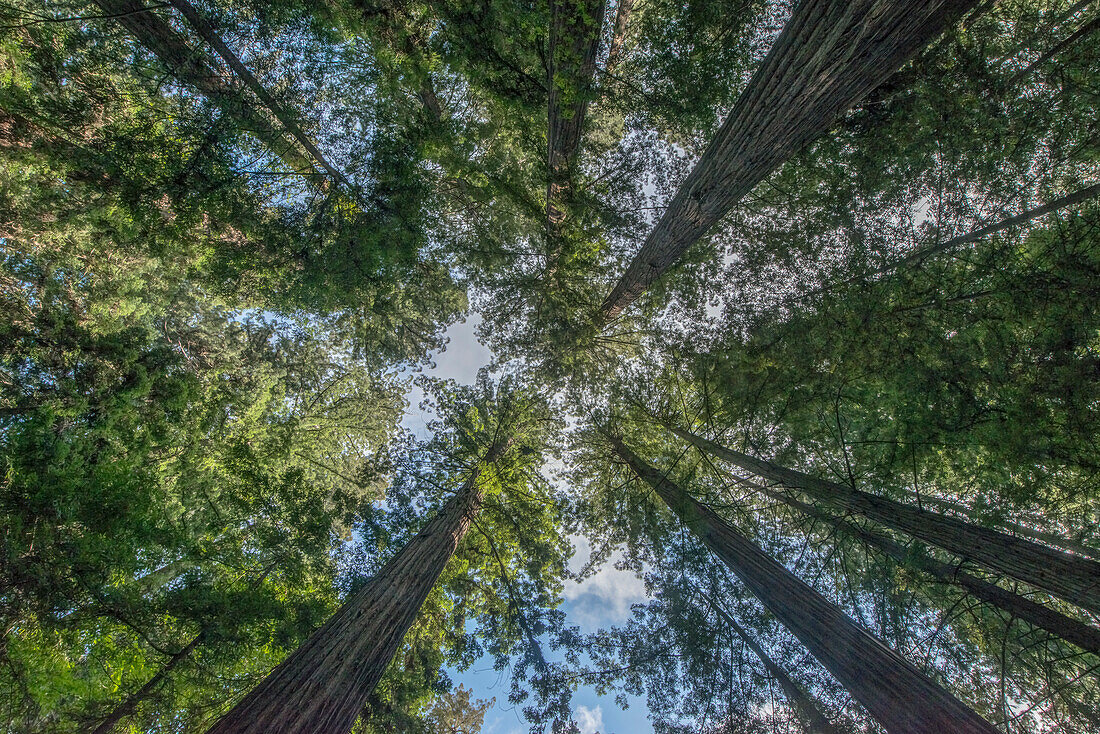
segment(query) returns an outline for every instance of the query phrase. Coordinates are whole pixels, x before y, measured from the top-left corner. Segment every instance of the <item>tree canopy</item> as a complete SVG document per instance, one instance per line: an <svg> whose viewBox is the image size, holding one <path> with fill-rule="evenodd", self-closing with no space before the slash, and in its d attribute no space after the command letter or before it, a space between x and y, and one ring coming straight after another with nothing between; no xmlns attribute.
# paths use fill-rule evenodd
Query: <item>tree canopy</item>
<svg viewBox="0 0 1100 734"><path fill-rule="evenodd" d="M1082 734L1100 729L1100 8L1087 0L686 0L167 0L9 0L0 6L0 725L10 732L478 732L508 706L535 732L598 734L573 699L578 690L643 703L653 732ZM572 595L610 565L645 582L625 619L580 625ZM468 318L491 357L468 385L440 370L475 345L448 337ZM491 694L454 681L480 667L509 680Z"/></svg>

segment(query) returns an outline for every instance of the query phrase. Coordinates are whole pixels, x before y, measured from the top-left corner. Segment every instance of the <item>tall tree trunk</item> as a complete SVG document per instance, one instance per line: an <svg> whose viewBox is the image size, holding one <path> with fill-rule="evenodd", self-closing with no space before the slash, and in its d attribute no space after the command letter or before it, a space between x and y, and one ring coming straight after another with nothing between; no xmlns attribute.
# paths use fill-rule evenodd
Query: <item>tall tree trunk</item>
<svg viewBox="0 0 1100 734"><path fill-rule="evenodd" d="M1079 29L1044 53L1037 59L1015 75L1007 82L1007 86L1011 88L1026 78L1037 68L1051 59L1059 53L1086 37L1100 30L1100 15L1083 25Z"/></svg>
<svg viewBox="0 0 1100 734"><path fill-rule="evenodd" d="M1030 538L1054 547L1096 560L1100 560L1100 549L1094 548L1081 542L1061 536L1052 532L1044 531L1002 518L998 518L993 523L1011 534ZM933 505L966 516L970 515L972 509L965 505L942 497L920 494L911 490L906 490L908 494L919 503Z"/></svg>
<svg viewBox="0 0 1100 734"><path fill-rule="evenodd" d="M694 498L632 452L618 438L609 438L616 455L650 486L690 530L735 573L745 586L785 625L890 734L932 734L938 732L957 734L994 734L997 730L884 644L862 628L840 610Z"/></svg>
<svg viewBox="0 0 1100 734"><path fill-rule="evenodd" d="M945 30L949 21L975 4L973 0L802 0L710 145L676 193L665 212L600 308L605 321L614 319L672 265L734 205L781 164L827 130L844 113Z"/></svg>
<svg viewBox="0 0 1100 734"><path fill-rule="evenodd" d="M208 734L280 734L298 732L317 734L346 734L351 729L370 693L374 690L427 597L480 508L483 496L480 480L480 468L475 468L461 488L420 532L330 619L211 728ZM504 441L491 447L484 461L491 464L501 457L508 444Z"/></svg>
<svg viewBox="0 0 1100 734"><path fill-rule="evenodd" d="M880 551L901 565L926 573L942 584L960 587L979 599L1007 612L1011 615L1037 628L1043 629L1087 651L1100 654L1100 630L997 585L993 584L962 571L958 567L909 550L889 537L845 520L784 493L750 482L745 482L772 498L843 531Z"/></svg>
<svg viewBox="0 0 1100 734"><path fill-rule="evenodd" d="M786 671L777 664L755 640L736 620L709 597L705 597L712 608L726 622L757 657L771 676L775 678L807 734L840 734L840 730L830 722L827 716L822 712L818 703L794 681Z"/></svg>
<svg viewBox="0 0 1100 734"><path fill-rule="evenodd" d="M112 15L132 35L167 66L180 81L194 88L219 106L226 113L241 121L269 150L295 172L324 177L314 166L313 161L290 140L257 108L244 99L241 88L232 83L210 66L204 56L191 48L183 37L159 17L140 0L95 0L105 13Z"/></svg>
<svg viewBox="0 0 1100 734"><path fill-rule="evenodd" d="M548 175L546 212L551 251L555 251L573 194L574 171L594 76L605 7L605 0L550 0L551 17L548 58Z"/></svg>
<svg viewBox="0 0 1100 734"><path fill-rule="evenodd" d="M634 0L619 0L617 4L615 22L612 37L610 43L606 67L609 72L614 70L620 59L621 50L625 40L630 18L634 4Z"/></svg>
<svg viewBox="0 0 1100 734"><path fill-rule="evenodd" d="M786 486L800 490L816 500L849 511L1026 583L1100 615L1100 563L948 516L930 512L754 458L715 443L675 426L668 426L673 432L699 449L757 475Z"/></svg>
<svg viewBox="0 0 1100 734"><path fill-rule="evenodd" d="M916 265L933 256L1025 223L1049 213L1100 196L1100 183L1081 189L1010 217L947 240L916 248L896 261L872 271L868 276L873 276L895 271L905 266ZM849 283L855 280L843 281Z"/></svg>
<svg viewBox="0 0 1100 734"><path fill-rule="evenodd" d="M333 180L350 190L350 185L346 178L326 159L290 112L277 101L224 42L215 29L188 0L168 0L184 16L203 40L214 49L230 68L260 100L282 125L287 132L298 142L329 175Z"/></svg>
<svg viewBox="0 0 1100 734"><path fill-rule="evenodd" d="M120 704L93 730L91 734L107 734L113 731L123 719L131 715L139 704L150 697L180 663L187 659L201 643L204 637L204 633L200 633L178 652L172 655L162 668L138 690L129 696Z"/></svg>

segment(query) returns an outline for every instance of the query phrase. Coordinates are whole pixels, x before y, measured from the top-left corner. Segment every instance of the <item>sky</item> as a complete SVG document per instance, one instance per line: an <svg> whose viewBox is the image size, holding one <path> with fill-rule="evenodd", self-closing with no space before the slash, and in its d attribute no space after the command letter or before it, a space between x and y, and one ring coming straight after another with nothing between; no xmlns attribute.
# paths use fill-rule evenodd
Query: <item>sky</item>
<svg viewBox="0 0 1100 734"><path fill-rule="evenodd" d="M614 563L622 556L615 554L597 572L580 583L570 580L566 581L563 609L567 615L567 623L580 626L582 633L592 632L601 627L625 622L630 614L632 604L643 602L647 599L642 580L633 573L614 568ZM490 658L483 658L466 671L448 671L456 686L460 684L472 690L475 698L485 699L496 698L496 703L486 713L482 734L526 734L530 729L519 708L509 704L507 698L511 683L508 674L495 672ZM644 699L631 696L629 709L623 712L616 703L613 695L600 697L590 688L580 688L573 696L573 716L582 734L647 734L653 730L648 720ZM478 341L475 332L481 318L474 313L466 322L453 324L446 333L449 341L444 351L433 353L434 369L424 371L432 377L455 380L461 384L473 384L479 369L491 361L492 353ZM407 396L409 404L402 422L404 427L421 436L426 435L426 424L432 418L418 408L423 393L415 386ZM584 537L572 538L577 552L570 567L577 571L589 557L589 547Z"/></svg>

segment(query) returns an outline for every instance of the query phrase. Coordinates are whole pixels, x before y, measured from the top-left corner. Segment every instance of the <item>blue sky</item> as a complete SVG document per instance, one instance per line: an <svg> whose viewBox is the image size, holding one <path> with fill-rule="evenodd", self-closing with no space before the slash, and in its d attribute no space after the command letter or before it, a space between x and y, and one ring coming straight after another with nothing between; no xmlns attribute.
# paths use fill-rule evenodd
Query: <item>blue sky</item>
<svg viewBox="0 0 1100 734"><path fill-rule="evenodd" d="M631 572L618 570L612 565L618 556L613 556L598 572L581 583L566 581L564 609L570 624L579 625L584 633L594 631L600 627L624 622L629 617L631 604L644 601L646 597L643 582ZM632 697L629 710L621 711L612 696L599 697L592 688L580 688L573 697L574 719L584 734L646 734L653 731L647 715L644 699ZM507 700L510 682L507 672L499 673L493 669L491 660L486 658L464 672L450 671L454 682L473 690L475 698L497 698L496 704L486 712L483 734L524 734L530 730L519 709L510 705ZM444 352L432 354L436 367L426 373L434 377L453 379L462 384L473 384L479 369L490 362L492 355L476 338L475 331L481 318L473 314L466 322L452 325L446 334L450 340ZM424 435L429 417L417 407L423 396L415 387L408 396L409 405L402 425L417 434ZM574 539L578 550L572 566L578 569L588 557L588 545L582 537Z"/></svg>

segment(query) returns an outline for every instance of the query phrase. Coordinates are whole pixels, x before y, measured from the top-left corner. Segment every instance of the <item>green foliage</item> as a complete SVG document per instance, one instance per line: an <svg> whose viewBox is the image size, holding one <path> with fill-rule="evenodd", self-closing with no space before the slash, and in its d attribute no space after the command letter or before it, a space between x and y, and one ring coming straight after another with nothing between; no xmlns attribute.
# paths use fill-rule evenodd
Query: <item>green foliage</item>
<svg viewBox="0 0 1100 734"><path fill-rule="evenodd" d="M850 518L815 519L683 444L667 426L691 427L789 467L1082 552L1098 546L1100 209L1090 200L900 267L903 254L960 236L1097 181L1097 11L1085 3L1008 0L980 5L755 190L628 314L608 329L596 315L611 279L634 253L740 93L792 9L789 2L635 2L619 57L606 58L617 4L607 3L594 78L577 75L584 38L551 38L551 3L511 1L200 2L197 7L349 183L286 168L302 151L279 150L250 120L278 120L203 49L232 94L208 98L95 4L12 2L0 9L0 729L15 731L89 731L115 714L128 731L200 731L329 617L338 603L380 568L478 467L484 504L356 725L360 732L477 732L488 706L446 676L489 656L536 730L570 731L569 693L577 684L646 698L656 731L764 732L793 725L793 713L728 620L733 617L845 728L872 726L846 695L607 451L615 434L1002 730L1076 733L1100 727L1100 693L1091 656L925 575L916 560L964 561L893 532L908 558L888 558L851 535ZM433 420L421 441L397 433L412 372L430 363L447 327L474 307L497 363L471 386L419 378ZM623 625L586 635L569 626L562 606L566 579L582 579L620 552L622 565L644 576L651 599ZM579 147L563 175L548 160L551 89L566 116L588 104ZM206 48L170 6L148 9L192 49ZM565 27L591 31L595 3L559 4ZM567 567L575 532L596 549L581 573ZM1073 606L1013 585L1029 598L1080 619Z"/></svg>

